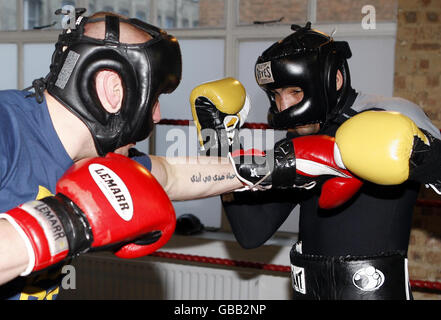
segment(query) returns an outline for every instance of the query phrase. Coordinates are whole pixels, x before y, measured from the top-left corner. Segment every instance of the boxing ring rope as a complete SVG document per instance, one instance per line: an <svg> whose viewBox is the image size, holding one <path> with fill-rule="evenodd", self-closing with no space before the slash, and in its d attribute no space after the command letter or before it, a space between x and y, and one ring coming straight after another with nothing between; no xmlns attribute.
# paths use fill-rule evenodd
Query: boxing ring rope
<svg viewBox="0 0 441 320"><path fill-rule="evenodd" d="M215 265L262 270L284 273L286 274L291 272L291 267L287 266L268 264L255 262L243 261L211 257L192 255L175 253L171 252L158 251L151 254L152 257L183 261L188 262L195 262L204 264ZM441 283L437 282L416 280L409 280L412 289L419 289L430 290L441 295Z"/></svg>
<svg viewBox="0 0 441 320"><path fill-rule="evenodd" d="M175 253L171 252L157 251L150 255L157 258L160 258L207 264L220 265L234 267L256 269L284 273L291 273L291 266L276 265L246 261L242 261L227 259L211 257ZM409 280L412 289L420 289L429 290L441 294L441 282L414 280ZM189 126L194 121L190 120L164 119L157 124L164 125ZM441 200L436 200L418 199L416 205L419 207L424 207L441 208ZM264 130L273 129L264 123L245 123L241 128L251 129Z"/></svg>
<svg viewBox="0 0 441 320"><path fill-rule="evenodd" d="M190 120L186 120L170 119L163 119L157 124L162 125L170 125L185 126L189 126L194 121ZM264 130L273 129L264 123L246 123L240 128L253 129L259 129ZM278 129L274 129L272 130L276 130Z"/></svg>

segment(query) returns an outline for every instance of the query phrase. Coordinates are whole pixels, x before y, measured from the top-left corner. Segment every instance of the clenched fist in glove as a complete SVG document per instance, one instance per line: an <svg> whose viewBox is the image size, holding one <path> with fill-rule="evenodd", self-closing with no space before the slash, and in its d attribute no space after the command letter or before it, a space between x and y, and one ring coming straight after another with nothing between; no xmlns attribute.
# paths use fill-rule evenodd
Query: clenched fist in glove
<svg viewBox="0 0 441 320"><path fill-rule="evenodd" d="M379 111L366 111L351 118L342 124L336 133L336 141L343 165L356 175L364 179L380 185L391 185L400 184L408 180L412 180L431 185L437 192L441 192L441 141L426 131L417 127L413 120L399 112Z"/></svg>
<svg viewBox="0 0 441 320"><path fill-rule="evenodd" d="M335 138L323 135L315 135L283 140L277 143L273 150L265 153L254 150L240 150L231 154L231 160L235 165L238 178L250 189L281 188L300 188L307 189L320 188L319 207L326 209L330 209L340 206L356 194L362 185L361 181L343 167L338 166L339 160L335 158Z"/></svg>
<svg viewBox="0 0 441 320"><path fill-rule="evenodd" d="M57 183L56 195L41 200L28 202L0 215L0 218L8 219L25 241L29 258L29 264L22 276L55 264L69 257L93 250L113 250L117 256L125 258L134 258L150 254L165 244L172 236L175 226L175 213L170 200L160 185L146 169L133 160L117 154L108 154L107 156L81 160L71 167Z"/></svg>
<svg viewBox="0 0 441 320"><path fill-rule="evenodd" d="M193 119L197 129L200 150L211 156L220 156L226 157L229 152L233 149L237 149L239 144L238 130L244 123L249 111L250 105L249 99L243 86L239 81L233 78L224 78L224 79L208 82L200 85L193 89L190 95L190 102Z"/></svg>

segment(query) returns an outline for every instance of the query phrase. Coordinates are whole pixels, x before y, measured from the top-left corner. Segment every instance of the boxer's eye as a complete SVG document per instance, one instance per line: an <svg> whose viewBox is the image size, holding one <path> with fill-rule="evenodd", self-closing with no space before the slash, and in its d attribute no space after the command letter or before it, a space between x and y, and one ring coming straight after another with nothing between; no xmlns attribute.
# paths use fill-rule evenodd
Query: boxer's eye
<svg viewBox="0 0 441 320"><path fill-rule="evenodd" d="M287 93L292 95L296 95L304 92L303 91L303 90L299 88L297 89L290 89Z"/></svg>

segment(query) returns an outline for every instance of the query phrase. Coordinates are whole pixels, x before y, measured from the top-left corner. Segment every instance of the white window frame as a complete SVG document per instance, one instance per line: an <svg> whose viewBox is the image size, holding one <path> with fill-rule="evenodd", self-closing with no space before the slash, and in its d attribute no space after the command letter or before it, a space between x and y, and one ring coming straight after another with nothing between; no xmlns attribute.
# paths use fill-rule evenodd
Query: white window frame
<svg viewBox="0 0 441 320"><path fill-rule="evenodd" d="M225 76L237 77L238 69L238 59L239 43L243 41L262 40L276 40L291 33L289 25L238 25L238 0L225 0L225 26L213 28L204 28L170 29L171 33L181 39L210 39L217 38L225 40ZM17 45L18 58L17 73L17 88L23 88L25 84L23 82L23 46L27 43L55 43L59 34L60 30L24 30L23 7L23 0L15 0L17 8L17 31L0 31L0 43L8 43ZM353 37L384 37L396 35L396 22L377 22L377 28L374 30L362 30L361 23L319 24L315 24L316 20L316 0L309 0L308 5L307 21L311 21L316 28L328 33L332 33L334 29L338 29L336 36L344 38ZM150 1L149 20L153 24L157 24L157 16L158 0L145 0ZM88 7L89 0L78 0L78 7ZM137 12L130 12L130 16L134 16ZM131 11L135 10L132 5Z"/></svg>

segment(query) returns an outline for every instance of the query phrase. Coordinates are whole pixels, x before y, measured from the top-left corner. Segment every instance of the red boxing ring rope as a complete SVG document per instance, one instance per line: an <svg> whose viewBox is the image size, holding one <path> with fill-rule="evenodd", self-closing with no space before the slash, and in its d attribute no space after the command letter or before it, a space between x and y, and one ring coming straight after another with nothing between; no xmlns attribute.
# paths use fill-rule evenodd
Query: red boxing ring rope
<svg viewBox="0 0 441 320"><path fill-rule="evenodd" d="M158 251L150 255L155 257L194 262L219 265L266 270L287 273L291 272L291 268L287 266L276 265L259 263L255 262L241 261L201 256L180 254L167 252ZM441 283L439 282L424 281L418 280L410 280L410 282L412 289L423 289L436 291L436 292L441 294ZM184 120L164 119L159 122L160 125L169 125L188 126L194 121L190 120ZM441 208L441 201L437 200L432 200L418 199L416 205L420 207L432 207ZM264 123L245 123L241 128L252 129L257 129L264 130L273 129Z"/></svg>
<svg viewBox="0 0 441 320"><path fill-rule="evenodd" d="M162 125L172 125L185 126L189 126L191 122L192 124L194 120L187 120L167 119L163 119L157 124ZM273 129L264 123L245 123L242 127L242 128L251 129L260 129L264 130Z"/></svg>
<svg viewBox="0 0 441 320"><path fill-rule="evenodd" d="M182 254L175 253L169 252L158 251L151 254L150 256L161 258L184 261L227 266L234 267L255 269L278 272L285 273L290 273L292 269L288 266L276 265L245 261L241 261L219 258L202 256ZM437 293L441 294L441 283L439 282L424 281L418 280L410 280L410 284L413 289L419 289L432 290Z"/></svg>
<svg viewBox="0 0 441 320"><path fill-rule="evenodd" d="M162 125L172 125L185 126L189 126L191 122L192 124L194 120L187 120L167 119L163 119L157 124ZM267 130L271 129L277 131L281 129L275 129L270 127L268 124L264 123L245 123L241 128L252 129L256 129Z"/></svg>

